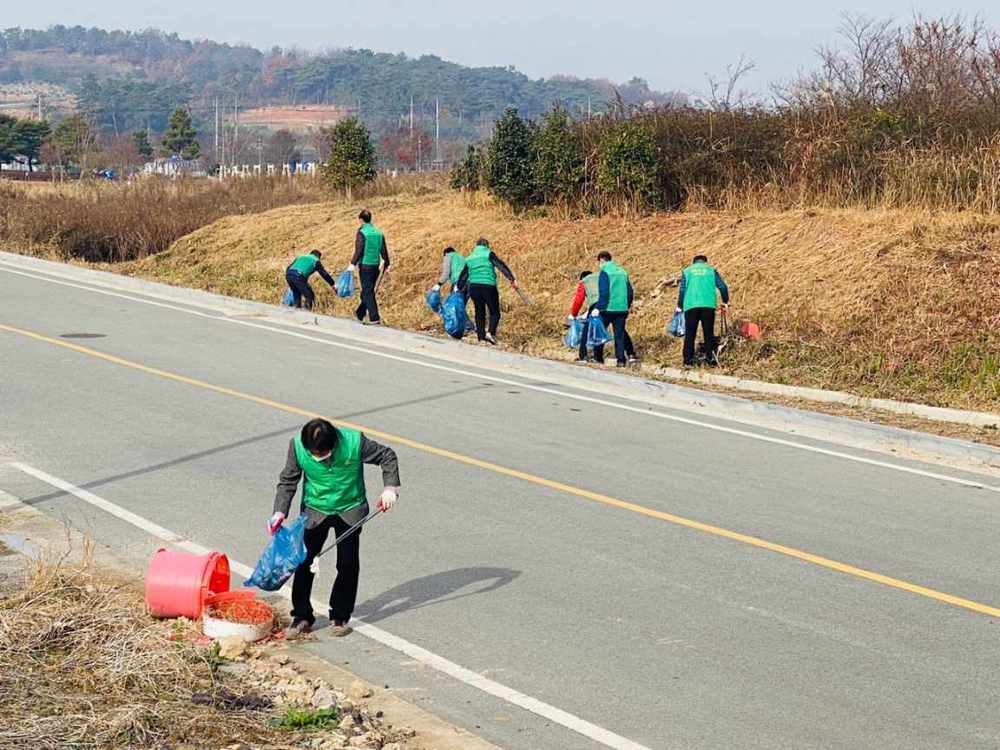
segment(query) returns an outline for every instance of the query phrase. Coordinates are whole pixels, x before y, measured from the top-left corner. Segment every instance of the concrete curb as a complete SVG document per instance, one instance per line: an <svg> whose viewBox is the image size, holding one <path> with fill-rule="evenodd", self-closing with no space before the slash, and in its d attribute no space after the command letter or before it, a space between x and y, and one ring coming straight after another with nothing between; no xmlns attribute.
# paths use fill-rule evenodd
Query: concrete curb
<svg viewBox="0 0 1000 750"><path fill-rule="evenodd" d="M259 322L301 330L307 324L311 334L332 335L355 342L476 368L510 377L534 380L554 388L578 390L713 418L734 421L857 449L866 450L1000 476L1000 450L991 446L747 399L688 388L681 385L483 347L472 346L453 340L389 328L363 327L347 319L313 314L188 288L176 287L113 273L88 269L0 251L0 264L24 271L32 270L72 282L93 284L108 289L218 313L228 317L252 317ZM836 393L768 384L760 384L781 390L769 391L778 395L806 397L800 393L810 392L833 396L826 400L838 403ZM987 418L985 425L1000 425L1000 415L965 413ZM738 383L752 382L726 376L710 376ZM880 408L874 399L855 404ZM905 405L925 409L937 409L914 404ZM728 387L744 387L726 382Z"/></svg>

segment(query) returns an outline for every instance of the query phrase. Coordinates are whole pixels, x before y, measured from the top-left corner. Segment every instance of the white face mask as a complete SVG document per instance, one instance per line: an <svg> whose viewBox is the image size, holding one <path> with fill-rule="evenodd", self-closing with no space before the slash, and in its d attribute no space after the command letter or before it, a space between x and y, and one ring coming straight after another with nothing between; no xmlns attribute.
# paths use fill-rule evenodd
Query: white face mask
<svg viewBox="0 0 1000 750"><path fill-rule="evenodd" d="M331 456L333 452L331 452L321 456L320 455L310 454L315 460L320 461L324 461L328 460Z"/></svg>

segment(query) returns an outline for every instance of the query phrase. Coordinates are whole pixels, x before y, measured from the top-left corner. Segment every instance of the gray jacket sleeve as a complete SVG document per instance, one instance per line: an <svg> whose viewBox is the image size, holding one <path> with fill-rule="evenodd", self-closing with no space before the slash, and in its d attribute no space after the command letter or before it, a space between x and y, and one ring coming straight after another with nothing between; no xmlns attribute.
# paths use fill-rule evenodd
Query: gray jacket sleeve
<svg viewBox="0 0 1000 750"><path fill-rule="evenodd" d="M281 512L288 518L291 503L302 475L302 471L295 453L294 442L290 440L285 465L280 474L273 507L273 512Z"/></svg>
<svg viewBox="0 0 1000 750"><path fill-rule="evenodd" d="M444 285L450 280L451 274L451 261L450 254L444 256L442 261L441 272L437 282L438 285Z"/></svg>
<svg viewBox="0 0 1000 750"><path fill-rule="evenodd" d="M400 487L400 480L398 466L398 461L395 451L368 438L362 434L361 443L361 459L364 464L377 465L381 467L383 478L383 487Z"/></svg>

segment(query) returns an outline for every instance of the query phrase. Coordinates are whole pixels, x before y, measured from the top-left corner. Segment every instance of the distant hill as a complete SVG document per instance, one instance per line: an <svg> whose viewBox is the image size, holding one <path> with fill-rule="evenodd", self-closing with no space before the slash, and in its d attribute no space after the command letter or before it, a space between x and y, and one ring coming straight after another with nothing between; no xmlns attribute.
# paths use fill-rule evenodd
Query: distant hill
<svg viewBox="0 0 1000 750"><path fill-rule="evenodd" d="M536 116L558 101L574 113L600 112L619 96L627 105L676 101L679 95L654 92L639 78L619 86L604 80L587 80L564 76L534 80L510 67L467 67L431 56L417 58L362 49L348 49L320 55L274 48L266 53L248 46L182 39L178 35L153 29L138 31L110 31L94 28L54 26L46 30L12 29L0 33L0 84L46 84L61 88L67 98L75 97L78 108L91 114L105 132L124 132L147 127L156 132L164 130L170 111L179 104L188 104L203 129L213 123L216 99L226 112L274 106L313 105L358 113L377 133L395 129L409 118L411 96L417 120L427 127L434 117L435 102L440 101L442 135L456 140L481 136L505 107L514 106L527 116Z"/></svg>

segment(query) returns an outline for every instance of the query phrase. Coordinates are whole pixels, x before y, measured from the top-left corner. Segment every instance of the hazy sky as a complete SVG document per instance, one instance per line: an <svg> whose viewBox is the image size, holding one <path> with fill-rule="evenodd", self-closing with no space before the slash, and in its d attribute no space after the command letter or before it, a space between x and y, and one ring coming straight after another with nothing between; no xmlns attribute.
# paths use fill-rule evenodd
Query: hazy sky
<svg viewBox="0 0 1000 750"><path fill-rule="evenodd" d="M413 55L432 54L467 65L512 65L535 78L561 73L622 81L636 75L647 79L655 88L695 92L705 90L705 73L722 72L743 53L758 64L748 87L766 92L768 81L791 77L797 70L813 66L816 45L833 42L842 11L907 18L918 12L932 17L955 12L981 16L992 25L1000 26L998 0L843 0L831 3L814 0L698 1L654 0L581 0L555 3L521 0L481 3L464 0L425 0L418 2L295 0L260 2L246 0L37 0L24 3L5 3L0 25L42 28L55 24L137 29L153 26L189 37L248 43L263 49L276 45L317 49L352 46Z"/></svg>

